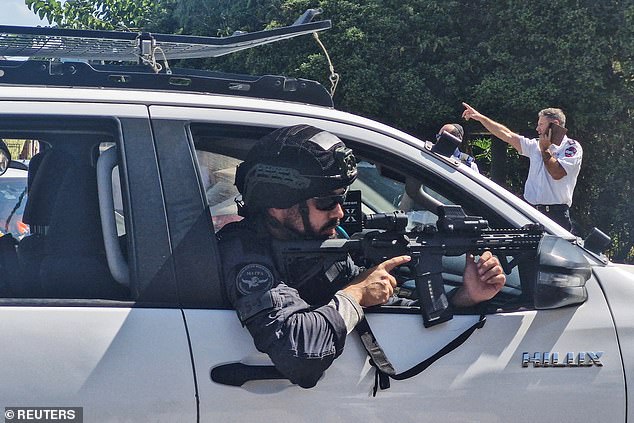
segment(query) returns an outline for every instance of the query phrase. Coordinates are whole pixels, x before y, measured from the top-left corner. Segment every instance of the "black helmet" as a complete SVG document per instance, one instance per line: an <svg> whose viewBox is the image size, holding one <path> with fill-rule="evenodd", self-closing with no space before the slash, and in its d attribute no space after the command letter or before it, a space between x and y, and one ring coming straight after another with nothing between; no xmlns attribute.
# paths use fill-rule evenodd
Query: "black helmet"
<svg viewBox="0 0 634 423"><path fill-rule="evenodd" d="M350 185L357 177L356 160L351 150L336 136L323 130L307 125L297 125L278 129L260 139L249 152L245 161L238 166L235 183L242 196L244 204L248 211L243 209L240 214L245 215L254 211L269 208L288 208L309 198L324 195L337 189Z"/></svg>

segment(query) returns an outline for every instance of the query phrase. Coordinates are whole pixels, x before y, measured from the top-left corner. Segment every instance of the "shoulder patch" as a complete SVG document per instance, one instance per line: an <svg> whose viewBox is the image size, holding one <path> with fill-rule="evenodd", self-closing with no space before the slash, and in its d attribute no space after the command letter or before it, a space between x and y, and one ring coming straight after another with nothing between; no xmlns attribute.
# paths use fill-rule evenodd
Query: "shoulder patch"
<svg viewBox="0 0 634 423"><path fill-rule="evenodd" d="M273 286L274 280L273 274L265 265L251 263L243 267L237 272L236 281L235 281L237 289L241 294L246 295L256 292L269 290Z"/></svg>
<svg viewBox="0 0 634 423"><path fill-rule="evenodd" d="M576 155L577 151L577 150L574 146L570 146L566 148L564 154L565 152L565 157L572 157Z"/></svg>

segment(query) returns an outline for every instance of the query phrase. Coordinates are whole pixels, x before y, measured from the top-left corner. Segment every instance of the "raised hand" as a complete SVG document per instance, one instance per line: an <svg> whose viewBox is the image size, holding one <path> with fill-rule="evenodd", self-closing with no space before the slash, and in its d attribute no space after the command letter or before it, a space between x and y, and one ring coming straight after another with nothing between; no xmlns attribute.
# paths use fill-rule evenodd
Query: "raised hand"
<svg viewBox="0 0 634 423"><path fill-rule="evenodd" d="M462 117L466 120L472 119L477 120L479 121L482 116L479 112L468 104L464 102L462 104L465 108L465 109L462 114Z"/></svg>

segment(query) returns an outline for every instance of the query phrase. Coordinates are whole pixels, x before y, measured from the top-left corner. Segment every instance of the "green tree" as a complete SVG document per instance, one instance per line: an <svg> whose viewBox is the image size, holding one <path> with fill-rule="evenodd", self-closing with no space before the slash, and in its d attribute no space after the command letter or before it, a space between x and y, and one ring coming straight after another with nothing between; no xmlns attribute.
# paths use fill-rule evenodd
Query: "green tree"
<svg viewBox="0 0 634 423"><path fill-rule="evenodd" d="M634 197L634 114L634 5L631 1L607 0L599 2L587 0L509 0L494 2L487 0L171 0L105 0L86 10L92 4L83 0L69 1L58 7L55 0L26 0L33 11L64 27L140 27L152 31L217 36L226 36L237 30L252 31L288 24L309 7L323 8L323 17L333 21L333 29L320 35L341 78L334 100L337 108L370 117L402 129L424 139L430 139L441 124L458 120L462 111L461 102L465 101L519 133L534 137L537 111L546 107L561 107L567 114L570 135L580 141L584 149L584 161L575 194L572 214L584 232L595 224L616 239L611 254L615 260L633 261L634 215L631 204ZM221 58L191 61L190 65L212 69L252 73L278 73L319 80L328 85L329 69L324 53L309 37L302 37L277 45L267 45ZM505 146L494 140L489 175L520 195L527 168L527 159L509 155ZM486 137L478 123L466 122L467 139Z"/></svg>
<svg viewBox="0 0 634 423"><path fill-rule="evenodd" d="M171 17L174 6L173 1L136 0L69 0L63 3L58 0L25 0L25 4L42 19L47 19L50 24L55 24L61 27L75 29L119 30L138 31L152 26L157 27L164 23Z"/></svg>

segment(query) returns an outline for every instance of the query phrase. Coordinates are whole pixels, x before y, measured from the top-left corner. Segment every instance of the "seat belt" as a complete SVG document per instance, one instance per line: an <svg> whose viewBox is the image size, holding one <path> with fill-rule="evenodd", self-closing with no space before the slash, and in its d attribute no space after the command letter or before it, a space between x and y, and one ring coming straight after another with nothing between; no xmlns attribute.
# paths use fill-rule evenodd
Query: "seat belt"
<svg viewBox="0 0 634 423"><path fill-rule="evenodd" d="M360 321L355 328L370 358L370 364L376 369L375 378L375 384L373 390L373 396L376 396L378 388L384 390L390 388L390 378L397 380L401 380L413 377L423 371L436 361L461 345L468 339L475 330L483 327L486 322L486 316L481 314L479 320L430 357L407 370L397 373L378 342L365 318Z"/></svg>

